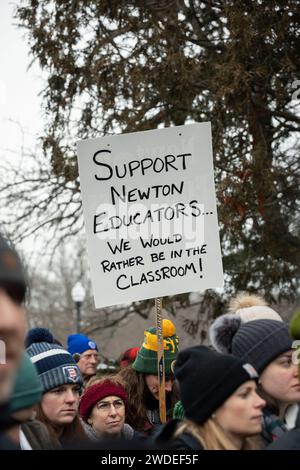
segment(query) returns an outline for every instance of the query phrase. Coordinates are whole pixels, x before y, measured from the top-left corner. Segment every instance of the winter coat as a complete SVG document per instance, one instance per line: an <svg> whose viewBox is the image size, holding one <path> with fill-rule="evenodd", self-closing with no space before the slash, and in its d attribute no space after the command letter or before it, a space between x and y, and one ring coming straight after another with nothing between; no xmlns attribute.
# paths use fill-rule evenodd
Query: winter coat
<svg viewBox="0 0 300 470"><path fill-rule="evenodd" d="M289 430L300 427L300 407L298 403L289 406L285 414L285 421L287 429Z"/></svg>
<svg viewBox="0 0 300 470"><path fill-rule="evenodd" d="M284 435L287 431L286 425L284 423L277 415L273 413L266 407L263 411L262 426L262 432L261 436L265 445L267 446Z"/></svg>
<svg viewBox="0 0 300 470"><path fill-rule="evenodd" d="M180 450L187 450L196 451L203 450L203 447L199 441L192 434L187 431L185 431L176 438L173 437L176 431L178 426L182 421L178 419L174 419L159 427L155 432L152 438L153 440L153 444L156 445L159 449Z"/></svg>
<svg viewBox="0 0 300 470"><path fill-rule="evenodd" d="M294 404L289 407L286 413L285 417L285 421L282 420L267 407L263 411L263 428L261 436L266 446L277 440L290 430L300 427L300 410L298 404Z"/></svg>
<svg viewBox="0 0 300 470"><path fill-rule="evenodd" d="M82 420L82 424L87 437L91 441L95 443L101 441L101 437L98 436L92 427L86 422ZM129 425L125 423L120 437L121 439L130 440L137 438L139 434Z"/></svg>
<svg viewBox="0 0 300 470"><path fill-rule="evenodd" d="M29 421L21 425L21 429L25 436L32 450L52 450L61 448L59 442L51 437L50 436L46 426L38 420Z"/></svg>
<svg viewBox="0 0 300 470"><path fill-rule="evenodd" d="M0 451L5 450L20 450L18 446L13 442L12 442L10 438L9 438L4 434L0 434Z"/></svg>
<svg viewBox="0 0 300 470"><path fill-rule="evenodd" d="M141 429L138 430L145 436L151 436L156 429L160 428L161 424L159 408L159 404L158 400L153 397L147 389L145 402L147 409L147 418L144 423ZM171 400L170 395L166 395L166 416L167 422L171 421L173 412L171 405Z"/></svg>
<svg viewBox="0 0 300 470"><path fill-rule="evenodd" d="M300 428L295 428L295 429L288 431L283 435L271 444L267 446L265 450L300 450Z"/></svg>

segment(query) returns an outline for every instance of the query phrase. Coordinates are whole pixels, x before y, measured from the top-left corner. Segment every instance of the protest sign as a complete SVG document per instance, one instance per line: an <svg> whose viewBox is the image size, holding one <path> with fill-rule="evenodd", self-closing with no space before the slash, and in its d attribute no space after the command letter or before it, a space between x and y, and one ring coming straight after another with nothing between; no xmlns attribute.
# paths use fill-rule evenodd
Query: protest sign
<svg viewBox="0 0 300 470"><path fill-rule="evenodd" d="M210 123L198 123L189 125L91 139L78 142L78 162L89 260L96 308L194 291L223 286L223 276L215 196Z"/></svg>

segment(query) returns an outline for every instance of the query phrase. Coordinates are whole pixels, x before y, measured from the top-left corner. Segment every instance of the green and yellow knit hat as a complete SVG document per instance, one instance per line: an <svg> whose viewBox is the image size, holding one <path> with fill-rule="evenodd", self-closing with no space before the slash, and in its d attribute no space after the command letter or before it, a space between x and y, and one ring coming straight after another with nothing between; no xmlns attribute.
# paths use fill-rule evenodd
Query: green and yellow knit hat
<svg viewBox="0 0 300 470"><path fill-rule="evenodd" d="M144 341L132 366L133 369L144 374L152 374L154 375L158 373L157 362L157 336L155 327L152 327L144 331ZM179 338L176 334L175 326L172 321L164 318L162 324L164 343L164 351L165 375L168 376L173 374L171 367L171 365L176 358L178 351Z"/></svg>
<svg viewBox="0 0 300 470"><path fill-rule="evenodd" d="M298 310L294 312L294 313L290 323L290 333L293 338L295 341L293 345L293 349L296 349L296 354L298 366L298 371L299 381L300 379L300 340L300 310Z"/></svg>

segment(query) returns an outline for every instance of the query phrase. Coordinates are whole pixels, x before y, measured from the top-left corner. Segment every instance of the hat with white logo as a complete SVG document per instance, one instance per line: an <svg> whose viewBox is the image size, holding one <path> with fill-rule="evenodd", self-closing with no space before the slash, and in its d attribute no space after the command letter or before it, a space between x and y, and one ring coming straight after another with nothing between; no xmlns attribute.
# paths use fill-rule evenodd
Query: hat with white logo
<svg viewBox="0 0 300 470"><path fill-rule="evenodd" d="M54 342L53 336L49 330L42 328L35 328L29 331L26 341L26 351L30 358L31 362L35 365L41 381L44 393L61 385L68 384L76 384L83 385L83 380L80 371L75 361L70 353L62 347Z"/></svg>
<svg viewBox="0 0 300 470"><path fill-rule="evenodd" d="M98 349L97 344L88 337L82 334L73 334L68 336L67 343L68 352L73 355L74 354L81 354L88 350L94 350L98 351Z"/></svg>
<svg viewBox="0 0 300 470"><path fill-rule="evenodd" d="M181 400L187 418L202 425L242 384L250 380L258 380L258 374L252 365L243 361L232 355L227 355L216 352L204 346L194 346L181 351L178 356L174 366L175 378L179 381Z"/></svg>

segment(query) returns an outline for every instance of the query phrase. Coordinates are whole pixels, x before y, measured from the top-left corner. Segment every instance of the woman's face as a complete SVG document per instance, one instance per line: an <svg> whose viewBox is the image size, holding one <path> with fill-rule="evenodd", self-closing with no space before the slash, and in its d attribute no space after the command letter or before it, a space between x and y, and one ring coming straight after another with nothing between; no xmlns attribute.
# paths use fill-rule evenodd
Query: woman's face
<svg viewBox="0 0 300 470"><path fill-rule="evenodd" d="M230 435L241 438L261 433L262 428L262 410L266 403L256 392L256 381L250 380L241 385L224 403L215 413L214 417L223 430Z"/></svg>
<svg viewBox="0 0 300 470"><path fill-rule="evenodd" d="M124 425L125 419L125 406L124 401L120 398L116 396L108 396L99 401L93 408L90 417L88 418L88 422L93 428L96 433L100 436L116 437L120 435L122 431Z"/></svg>
<svg viewBox="0 0 300 470"><path fill-rule="evenodd" d="M49 420L54 424L59 425L63 425L72 423L76 416L78 411L79 402L80 394L80 385L65 384L57 387L49 391L44 394L41 402L41 406L44 413Z"/></svg>
<svg viewBox="0 0 300 470"><path fill-rule="evenodd" d="M146 376L145 374L145 382L149 390L153 396L154 397L158 400L159 398L159 383L158 376L156 375L147 374ZM173 387L174 379L173 377L165 377L165 390L166 394L171 392Z"/></svg>
<svg viewBox="0 0 300 470"><path fill-rule="evenodd" d="M298 365L292 362L292 351L285 352L269 364L260 376L260 384L264 391L272 398L281 403L291 404L300 401L300 384L298 374Z"/></svg>

